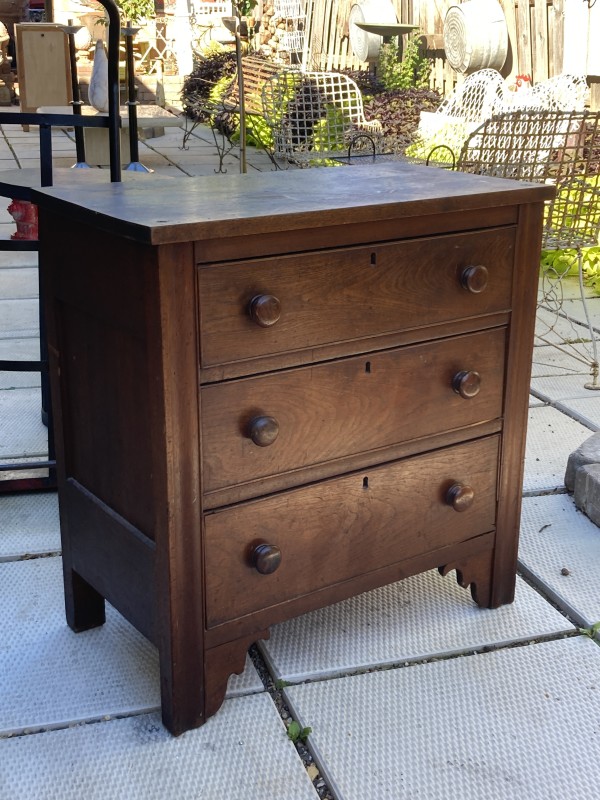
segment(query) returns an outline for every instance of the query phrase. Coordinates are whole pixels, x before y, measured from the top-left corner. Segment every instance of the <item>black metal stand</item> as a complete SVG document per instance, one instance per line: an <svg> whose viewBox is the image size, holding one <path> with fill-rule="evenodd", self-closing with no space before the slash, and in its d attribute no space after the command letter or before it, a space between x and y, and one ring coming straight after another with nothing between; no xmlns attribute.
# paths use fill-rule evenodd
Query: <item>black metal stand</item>
<svg viewBox="0 0 600 800"><path fill-rule="evenodd" d="M73 20L69 18L67 26L63 26L63 29L67 35L68 39L71 71L72 93L73 98L72 102L74 115L80 116L83 103L81 99L77 71L75 40L75 35L83 26L73 25ZM84 132L82 128L75 127L76 161L72 168L89 168L85 158L85 151Z"/></svg>
<svg viewBox="0 0 600 800"><path fill-rule="evenodd" d="M139 30L139 28L132 27L131 22L127 21L127 26L120 30L125 39L128 96L127 102L129 122L129 134L130 156L131 160L125 171L150 172L154 171L140 163L139 158L138 128L137 121L137 104L135 82L134 60L133 51L133 39Z"/></svg>
<svg viewBox="0 0 600 800"><path fill-rule="evenodd" d="M111 182L121 182L119 87L118 65L119 60L120 26L119 10L114 0L98 0L106 10L109 18L108 57L109 117L81 117L78 89L73 92L74 103L73 114L12 113L0 112L0 125L39 125L40 149L40 185L52 186L52 126L76 128L77 161L85 162L83 140L79 146L77 132L82 133L82 127L97 127L108 128ZM43 307L44 287L40 276L40 361L22 361L0 360L0 371L40 371L42 375L42 420L48 425L48 459L40 462L0 463L0 476L4 473L23 473L22 477L0 480L0 493L54 489L56 485L56 467L51 404L49 395L47 347ZM38 251L38 241L9 240L0 242L0 250L21 251ZM26 187L4 183L1 195L31 201L31 190ZM72 80L76 74L71 60ZM31 474L46 470L48 475ZM71 54L71 37L69 43Z"/></svg>

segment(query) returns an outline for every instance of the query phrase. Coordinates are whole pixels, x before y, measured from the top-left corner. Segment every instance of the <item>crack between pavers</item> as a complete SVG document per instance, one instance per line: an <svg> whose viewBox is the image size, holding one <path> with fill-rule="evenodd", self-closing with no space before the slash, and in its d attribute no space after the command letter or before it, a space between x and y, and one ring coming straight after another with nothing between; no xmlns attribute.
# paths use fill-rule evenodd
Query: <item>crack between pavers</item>
<svg viewBox="0 0 600 800"><path fill-rule="evenodd" d="M0 741L8 739L24 737L49 732L64 730L68 730L85 726L130 718L160 712L160 705L153 706L127 712L111 714L90 716L91 717L71 721L47 724L38 726L25 726L21 728L16 728L10 731L0 732Z"/></svg>
<svg viewBox="0 0 600 800"><path fill-rule="evenodd" d="M249 649L248 653L267 693L270 697L283 722L287 729L291 722L295 721L290 708L283 695L284 682L275 680L257 645L253 644ZM300 758L318 795L321 800L335 800L335 797L327 783L322 770L317 763L314 752L311 748L309 739L305 743L299 740L293 743Z"/></svg>

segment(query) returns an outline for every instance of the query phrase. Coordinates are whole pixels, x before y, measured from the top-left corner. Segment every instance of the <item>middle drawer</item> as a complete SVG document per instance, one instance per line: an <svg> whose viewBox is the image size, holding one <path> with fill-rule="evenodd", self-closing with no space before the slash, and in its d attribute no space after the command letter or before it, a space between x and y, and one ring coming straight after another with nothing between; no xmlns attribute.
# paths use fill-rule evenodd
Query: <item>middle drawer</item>
<svg viewBox="0 0 600 800"><path fill-rule="evenodd" d="M503 407L503 371L506 329L498 328L483 332L285 371L205 386L201 388L202 427L203 489L208 492L310 466L499 418Z"/></svg>

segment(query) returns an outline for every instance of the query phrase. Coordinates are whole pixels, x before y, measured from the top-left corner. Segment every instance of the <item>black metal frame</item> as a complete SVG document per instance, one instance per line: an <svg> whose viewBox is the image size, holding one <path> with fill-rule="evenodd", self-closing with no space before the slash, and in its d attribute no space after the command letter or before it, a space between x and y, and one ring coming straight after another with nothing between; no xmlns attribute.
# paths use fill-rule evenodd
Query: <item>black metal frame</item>
<svg viewBox="0 0 600 800"><path fill-rule="evenodd" d="M0 112L0 125L39 126L40 178L41 186L51 186L53 181L52 160L52 127L73 127L78 134L86 127L97 127L108 128L110 168L110 182L121 182L119 90L119 64L120 20L118 8L114 0L98 0L106 10L109 18L108 43L108 103L109 109L107 117L84 117L79 114L18 113ZM40 280L39 290L40 306L40 361L22 361L0 360L0 371L37 371L41 372L42 419L48 428L48 461L0 464L0 473L48 469L48 477L11 478L0 482L0 493L49 489L56 487L56 467L48 370L48 358L43 307L44 288ZM31 188L3 183L0 179L0 195L23 200L31 200ZM0 242L0 251L38 251L38 241L11 240Z"/></svg>

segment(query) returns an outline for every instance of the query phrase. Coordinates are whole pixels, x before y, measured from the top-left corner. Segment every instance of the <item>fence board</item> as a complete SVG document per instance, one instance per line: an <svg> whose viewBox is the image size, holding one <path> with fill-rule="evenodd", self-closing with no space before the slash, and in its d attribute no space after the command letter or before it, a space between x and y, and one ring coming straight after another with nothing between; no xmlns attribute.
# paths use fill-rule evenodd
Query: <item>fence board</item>
<svg viewBox="0 0 600 800"><path fill-rule="evenodd" d="M516 75L519 74L517 67L518 63L517 52L517 30L516 9L515 0L507 0L501 2L507 25L509 43L506 62L501 71L502 75L512 84Z"/></svg>
<svg viewBox="0 0 600 800"><path fill-rule="evenodd" d="M535 76L535 82L537 83L548 78L548 46L549 40L548 29L547 0L534 0L531 44L533 56L533 73Z"/></svg>
<svg viewBox="0 0 600 800"><path fill-rule="evenodd" d="M531 42L531 29L529 0L518 0L517 9L517 21L518 29L517 46L518 68L519 74L527 74L532 76L533 70L532 65Z"/></svg>
<svg viewBox="0 0 600 800"><path fill-rule="evenodd" d="M518 74L529 74L534 84L565 71L584 71L583 64L587 62L589 74L600 75L600 50L591 32L600 30L600 0L589 10L584 2L577 2L577 9L569 8L570 17L565 23L565 12L569 3L565 0L500 0L506 19L510 44L508 58L501 72L509 82ZM443 48L443 23L448 7L461 0L392 0L399 21L419 25L419 31L425 38L425 52L432 62L430 86L446 94L465 77L457 74L448 64ZM342 35L337 20L340 0L314 0L310 40L313 52L312 67L322 69L358 68L367 69L369 65L359 62L353 55L347 35ZM597 104L598 88L596 79L593 94L593 105Z"/></svg>
<svg viewBox="0 0 600 800"><path fill-rule="evenodd" d="M549 35L549 71L551 76L559 74L563 72L564 49L564 0L556 0L548 7Z"/></svg>

